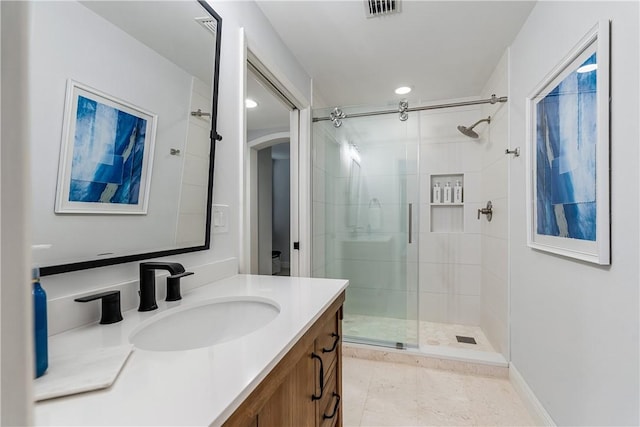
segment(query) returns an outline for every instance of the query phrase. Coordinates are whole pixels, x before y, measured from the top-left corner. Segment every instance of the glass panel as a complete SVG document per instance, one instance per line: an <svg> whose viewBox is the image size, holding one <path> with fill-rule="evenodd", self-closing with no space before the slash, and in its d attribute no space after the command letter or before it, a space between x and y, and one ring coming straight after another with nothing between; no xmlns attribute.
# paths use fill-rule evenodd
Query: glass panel
<svg viewBox="0 0 640 427"><path fill-rule="evenodd" d="M419 125L417 113L412 113L407 121L401 122L396 114L345 119L341 127L335 128L331 121L315 122L313 128L313 277L344 278L350 280L345 307L343 329L346 340L371 343L401 348L417 346L417 271L419 207L418 168ZM327 116L329 111L317 111L315 116Z"/></svg>

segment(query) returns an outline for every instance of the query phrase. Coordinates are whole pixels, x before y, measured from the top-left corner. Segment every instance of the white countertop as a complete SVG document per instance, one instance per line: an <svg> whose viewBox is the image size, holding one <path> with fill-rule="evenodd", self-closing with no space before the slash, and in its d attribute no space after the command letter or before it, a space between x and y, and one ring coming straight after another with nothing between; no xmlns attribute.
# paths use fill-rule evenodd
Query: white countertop
<svg viewBox="0 0 640 427"><path fill-rule="evenodd" d="M51 357L98 348L117 346L127 344L130 333L142 322L168 309L210 299L237 296L261 297L275 301L281 310L278 316L264 327L240 338L205 348L183 351L157 352L134 349L114 385L107 389L44 401L35 405L35 425L221 425L346 287L349 282L342 280L239 275L195 289L183 295L182 301L170 302L158 301L159 309L151 312L140 312L133 310L123 313L124 321L110 325L91 325L52 336L49 340L49 353Z"/></svg>

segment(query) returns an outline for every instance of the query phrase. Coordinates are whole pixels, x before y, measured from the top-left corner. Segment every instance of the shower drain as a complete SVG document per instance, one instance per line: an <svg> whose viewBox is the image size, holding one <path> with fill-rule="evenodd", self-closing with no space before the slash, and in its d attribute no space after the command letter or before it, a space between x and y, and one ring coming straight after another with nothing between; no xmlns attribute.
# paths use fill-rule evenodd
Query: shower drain
<svg viewBox="0 0 640 427"><path fill-rule="evenodd" d="M458 342L462 343L473 344L477 344L476 340L473 337L461 336L456 335L456 338Z"/></svg>

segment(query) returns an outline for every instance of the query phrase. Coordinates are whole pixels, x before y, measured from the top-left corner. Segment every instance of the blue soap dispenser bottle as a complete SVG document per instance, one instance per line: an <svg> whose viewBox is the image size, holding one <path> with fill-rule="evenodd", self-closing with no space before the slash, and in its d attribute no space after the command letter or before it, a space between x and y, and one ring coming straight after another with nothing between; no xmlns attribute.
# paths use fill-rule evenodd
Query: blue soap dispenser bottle
<svg viewBox="0 0 640 427"><path fill-rule="evenodd" d="M40 283L40 274L38 266L32 269L32 277L33 289L32 289L34 309L34 345L35 377L38 378L44 374L48 367L48 342L47 319L47 310L46 306L47 300L46 293Z"/></svg>

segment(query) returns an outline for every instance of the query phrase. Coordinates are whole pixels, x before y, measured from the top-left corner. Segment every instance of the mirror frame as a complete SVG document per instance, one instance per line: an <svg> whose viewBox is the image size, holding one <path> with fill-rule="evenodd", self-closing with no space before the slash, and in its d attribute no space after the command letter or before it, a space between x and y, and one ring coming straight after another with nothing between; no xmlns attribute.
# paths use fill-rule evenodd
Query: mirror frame
<svg viewBox="0 0 640 427"><path fill-rule="evenodd" d="M222 140L222 136L217 133L217 108L222 30L222 19L205 0L196 0L200 5L217 21L213 84L212 105L210 139L211 146L209 164L209 177L207 193L207 201L205 235L204 245L135 254L63 264L40 267L40 276L46 276L113 265L143 260L199 251L210 249L211 237L211 225L215 152L216 142Z"/></svg>

